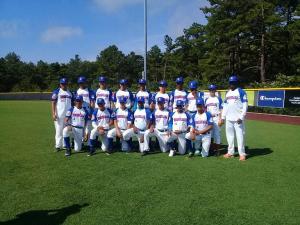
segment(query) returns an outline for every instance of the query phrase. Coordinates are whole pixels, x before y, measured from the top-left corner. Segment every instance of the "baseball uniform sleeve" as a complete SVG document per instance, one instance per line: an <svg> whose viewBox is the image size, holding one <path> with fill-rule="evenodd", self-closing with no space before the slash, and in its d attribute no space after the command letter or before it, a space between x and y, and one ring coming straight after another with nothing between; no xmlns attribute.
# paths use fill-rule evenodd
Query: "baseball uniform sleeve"
<svg viewBox="0 0 300 225"><path fill-rule="evenodd" d="M241 118L239 119L244 120L245 117L247 112L248 106L248 101L246 92L242 89L239 89L240 97L242 103L242 107Z"/></svg>
<svg viewBox="0 0 300 225"><path fill-rule="evenodd" d="M170 131L173 129L173 113L170 113L169 115L168 128Z"/></svg>
<svg viewBox="0 0 300 225"><path fill-rule="evenodd" d="M58 97L59 89L55 89L57 90L54 90L51 97L51 101L57 102Z"/></svg>
<svg viewBox="0 0 300 225"><path fill-rule="evenodd" d="M213 119L211 113L207 112L206 113L207 121L208 125L213 125Z"/></svg>

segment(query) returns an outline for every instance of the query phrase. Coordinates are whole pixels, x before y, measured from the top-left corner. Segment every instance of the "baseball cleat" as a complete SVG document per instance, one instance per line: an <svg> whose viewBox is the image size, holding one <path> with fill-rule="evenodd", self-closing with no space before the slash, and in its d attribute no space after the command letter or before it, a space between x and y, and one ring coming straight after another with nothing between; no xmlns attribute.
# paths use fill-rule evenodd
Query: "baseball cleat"
<svg viewBox="0 0 300 225"><path fill-rule="evenodd" d="M173 157L175 154L175 150L170 150L169 157Z"/></svg>
<svg viewBox="0 0 300 225"><path fill-rule="evenodd" d="M68 157L72 154L71 153L70 151L66 151L65 154L66 157Z"/></svg>
<svg viewBox="0 0 300 225"><path fill-rule="evenodd" d="M224 158L233 158L234 156L230 154L226 153L228 154L223 155Z"/></svg>
<svg viewBox="0 0 300 225"><path fill-rule="evenodd" d="M196 156L199 156L200 155L200 151L198 150L196 150L195 153Z"/></svg>
<svg viewBox="0 0 300 225"><path fill-rule="evenodd" d="M61 149L57 147L55 151L58 152L61 150Z"/></svg>
<svg viewBox="0 0 300 225"><path fill-rule="evenodd" d="M246 156L240 156L239 159L239 161L246 161Z"/></svg>
<svg viewBox="0 0 300 225"><path fill-rule="evenodd" d="M190 158L194 156L194 153L190 152L188 155L189 159Z"/></svg>

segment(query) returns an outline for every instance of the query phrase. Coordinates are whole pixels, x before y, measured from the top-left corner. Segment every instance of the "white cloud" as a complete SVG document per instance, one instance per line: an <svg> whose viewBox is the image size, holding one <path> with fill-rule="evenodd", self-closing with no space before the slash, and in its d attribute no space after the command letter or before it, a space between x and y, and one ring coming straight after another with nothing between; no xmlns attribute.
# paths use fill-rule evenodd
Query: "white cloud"
<svg viewBox="0 0 300 225"><path fill-rule="evenodd" d="M0 38L12 38L17 36L19 31L20 25L18 22L14 21L12 21L0 20Z"/></svg>
<svg viewBox="0 0 300 225"><path fill-rule="evenodd" d="M48 43L60 43L69 38L81 36L83 32L81 28L77 27L63 26L53 26L55 27L50 27L42 33L41 38L42 41Z"/></svg>

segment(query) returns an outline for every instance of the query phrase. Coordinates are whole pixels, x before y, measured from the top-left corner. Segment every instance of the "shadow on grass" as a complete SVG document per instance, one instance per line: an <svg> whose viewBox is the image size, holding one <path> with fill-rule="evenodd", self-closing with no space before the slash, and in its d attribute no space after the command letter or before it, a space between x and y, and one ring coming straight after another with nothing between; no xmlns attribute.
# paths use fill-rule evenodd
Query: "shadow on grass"
<svg viewBox="0 0 300 225"><path fill-rule="evenodd" d="M249 146L245 146L245 150L247 154L247 157L248 159L254 157L268 155L274 152L269 148L249 148ZM220 154L222 155L227 153L227 145L221 145L220 150ZM237 148L236 146L235 150L236 154L238 152Z"/></svg>
<svg viewBox="0 0 300 225"><path fill-rule="evenodd" d="M62 208L49 210L33 210L29 211L16 215L16 218L7 221L1 222L0 221L0 225L31 225L35 224L42 225L58 225L63 224L67 217L73 214L79 213L82 208L87 206L90 204L86 204L78 205L80 204L75 204L70 206Z"/></svg>

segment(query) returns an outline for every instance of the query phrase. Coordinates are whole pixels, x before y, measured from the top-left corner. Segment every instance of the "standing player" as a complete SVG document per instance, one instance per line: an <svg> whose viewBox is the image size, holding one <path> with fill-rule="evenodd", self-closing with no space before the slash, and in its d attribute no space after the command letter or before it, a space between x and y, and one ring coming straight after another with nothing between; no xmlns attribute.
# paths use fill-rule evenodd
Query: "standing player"
<svg viewBox="0 0 300 225"><path fill-rule="evenodd" d="M72 92L69 91L67 87L68 86L68 82L66 78L61 78L60 81L60 87L52 92L52 117L54 122L56 134L55 135L55 147L57 151L66 146L63 143L63 133L65 116L67 111L71 108L73 100L73 96Z"/></svg>
<svg viewBox="0 0 300 225"><path fill-rule="evenodd" d="M185 136L189 128L190 118L188 114L189 113L184 112L184 102L181 100L177 100L176 103L176 110L172 115L169 121L169 137L167 143L170 148L170 151L169 156L172 157L175 155L175 146L176 148L174 141L178 139L178 148L179 154L184 155L186 151L186 140Z"/></svg>
<svg viewBox="0 0 300 225"><path fill-rule="evenodd" d="M169 120L172 116L170 111L166 109L164 105L165 103L165 99L161 97L160 97L158 98L157 99L157 103L158 107L153 114L153 123L150 127L145 133L144 138L144 151L149 151L149 141L151 137L156 137L158 140L161 151L165 153L165 152L169 151L166 144L169 137L168 126Z"/></svg>
<svg viewBox="0 0 300 225"><path fill-rule="evenodd" d="M133 95L127 88L128 83L127 79L123 79L119 81L120 87L120 88L114 95L114 97L115 107L118 108L120 107L120 103L119 100L122 96L123 99L126 99L126 103L125 104L126 108L130 109L132 108L134 103L134 99Z"/></svg>
<svg viewBox="0 0 300 225"><path fill-rule="evenodd" d="M108 89L107 90L106 78L104 76L100 76L98 80L99 80L99 87L96 92L96 101L101 98L102 99L105 101L105 108L109 108L112 109L113 107L113 100L112 91ZM96 108L98 108L98 106L96 103L95 107Z"/></svg>
<svg viewBox="0 0 300 225"><path fill-rule="evenodd" d="M205 108L203 99L199 98L196 102L197 108L197 113L192 117L191 122L191 126L192 128L190 132L186 134L186 138L195 142L195 155L200 155L200 150L202 146L202 150L201 153L202 157L208 157L210 145L211 143L211 135L210 131L213 127L213 120L211 115L209 112L205 112ZM189 157L192 157L194 154L194 152L191 148L189 152Z"/></svg>
<svg viewBox="0 0 300 225"><path fill-rule="evenodd" d="M197 91L198 87L198 85L197 81L191 81L189 84L190 93L188 93L187 98L187 104L186 109L190 116L193 116L197 111L196 100L200 98L202 99L204 98L204 94L203 92L199 92Z"/></svg>
<svg viewBox="0 0 300 225"><path fill-rule="evenodd" d="M112 111L108 108L105 107L106 103L104 99L100 98L98 98L96 104L97 102L97 109L94 110L92 117L92 124L93 130L91 131L90 140L90 149L89 156L93 155L95 152L96 138L98 135L101 142L101 147L102 151L107 151L108 154L110 154L109 150L108 152L108 144L107 133L110 127L113 123L112 116Z"/></svg>
<svg viewBox="0 0 300 225"><path fill-rule="evenodd" d="M136 99L135 104L139 103L137 101L137 100L139 97L143 97L145 101L144 106L144 107L148 109L149 107L150 109L150 105L152 98L152 96L150 92L146 90L146 80L144 79L140 79L138 82L139 86L139 90L136 94L136 98L134 99Z"/></svg>
<svg viewBox="0 0 300 225"><path fill-rule="evenodd" d="M152 115L151 111L147 108L144 107L145 101L144 97L139 97L137 98L138 106L133 115L133 117L134 123L132 128L127 130L123 133L123 138L126 142L127 141L135 135L138 139L140 151L142 155L146 155L147 151L144 151L144 134L145 132L149 127L152 122Z"/></svg>
<svg viewBox="0 0 300 225"><path fill-rule="evenodd" d="M237 142L238 146L238 150L240 157L240 161L245 161L246 159L245 147L244 138L245 131L244 122L248 106L248 102L246 92L242 89L238 87L238 76L231 76L229 79L229 88L230 88L226 94L224 104L224 108L222 114L222 125L226 118L226 134L228 145L228 153L224 155L225 158L229 158L233 157L234 153L234 144L235 132L236 134Z"/></svg>
<svg viewBox="0 0 300 225"><path fill-rule="evenodd" d="M213 142L214 142L212 147L213 151L218 151L220 147L221 141L221 134L220 130L221 120L221 116L223 107L223 103L221 97L217 96L216 97L216 92L217 88L216 85L211 84L208 89L209 89L210 94L208 98L205 99L205 106L208 112L210 112L211 115L213 119L213 127L212 134Z"/></svg>
<svg viewBox="0 0 300 225"><path fill-rule="evenodd" d="M75 106L70 108L67 112L66 115L65 122L66 126L63 130L63 135L65 143L66 148L66 152L65 155L68 156L72 155L71 154L70 137L71 134L74 138L74 150L77 151L81 151L82 147L82 141L83 137L84 129L87 124L87 122L89 119L89 113L86 108L83 107L83 97L81 96L76 96L75 101Z"/></svg>
<svg viewBox="0 0 300 225"><path fill-rule="evenodd" d="M187 98L187 93L183 88L184 81L183 77L179 77L175 79L176 85L176 89L170 93L170 108L172 107L173 110L175 110L177 106L176 105L177 100L179 100L183 101L186 106Z"/></svg>
<svg viewBox="0 0 300 225"><path fill-rule="evenodd" d="M155 94L154 94L152 98L153 100L151 106L152 109L158 109L157 99L159 98L163 98L164 100L164 108L167 109L169 108L169 105L170 97L168 93L166 93L166 89L168 85L166 81L164 80L163 80L159 82L159 91Z"/></svg>
<svg viewBox="0 0 300 225"><path fill-rule="evenodd" d="M82 96L83 100L83 107L87 109L90 114L92 114L94 106L95 106L95 95L93 91L87 87L87 81L85 76L81 76L79 77L77 83L78 81L79 88L76 93L77 96ZM92 129L91 125L91 121L89 120L87 125L85 129L85 135L84 140L87 141L90 134L91 129Z"/></svg>
<svg viewBox="0 0 300 225"><path fill-rule="evenodd" d="M109 152L112 152L112 148L113 140L114 137L120 137L122 146L121 150L127 152L130 150L128 142L126 142L123 138L123 133L128 129L132 128L133 117L132 113L130 109L126 108L126 104L127 100L125 97L120 97L117 102L121 105L115 111L112 115L112 120L113 118L115 128L111 129L107 134L109 146L108 149Z"/></svg>

